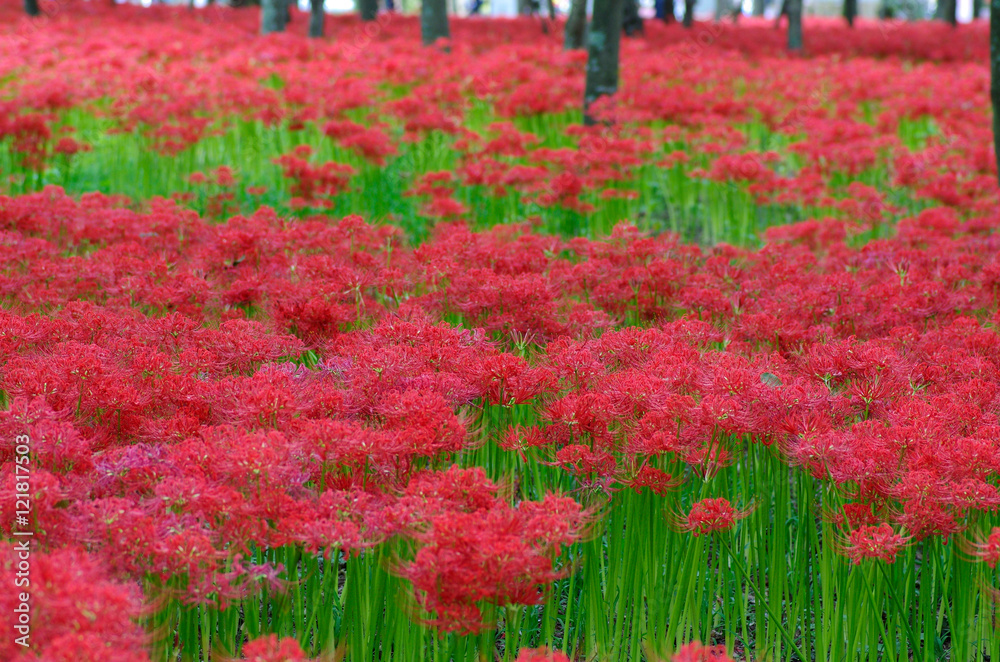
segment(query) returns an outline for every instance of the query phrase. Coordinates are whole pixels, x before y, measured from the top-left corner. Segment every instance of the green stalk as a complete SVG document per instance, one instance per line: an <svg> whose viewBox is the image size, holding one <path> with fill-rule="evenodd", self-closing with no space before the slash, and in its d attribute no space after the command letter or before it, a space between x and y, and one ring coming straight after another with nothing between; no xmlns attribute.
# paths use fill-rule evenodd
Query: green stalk
<svg viewBox="0 0 1000 662"><path fill-rule="evenodd" d="M801 661L806 662L811 659L804 654L794 642L781 622L780 617L772 611L770 604L768 604L759 590L746 571L742 564L733 552L723 534L716 538L718 538L727 551L743 577L753 591L756 596L758 601L764 603L772 622L779 631L786 644L795 651Z"/></svg>

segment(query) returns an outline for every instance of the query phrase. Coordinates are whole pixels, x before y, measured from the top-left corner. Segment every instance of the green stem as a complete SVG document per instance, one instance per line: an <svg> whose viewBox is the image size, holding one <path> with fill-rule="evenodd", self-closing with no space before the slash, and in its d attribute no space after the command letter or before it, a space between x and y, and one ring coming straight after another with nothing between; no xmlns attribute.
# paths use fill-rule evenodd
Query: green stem
<svg viewBox="0 0 1000 662"><path fill-rule="evenodd" d="M786 642L800 658L804 662L808 662L811 658L807 657L796 644L783 625L779 617L774 612L756 585L750 577L743 565L733 552L724 535L720 535L718 538L729 554L731 559L737 567L747 583L753 591L758 601L763 604L773 622Z"/></svg>

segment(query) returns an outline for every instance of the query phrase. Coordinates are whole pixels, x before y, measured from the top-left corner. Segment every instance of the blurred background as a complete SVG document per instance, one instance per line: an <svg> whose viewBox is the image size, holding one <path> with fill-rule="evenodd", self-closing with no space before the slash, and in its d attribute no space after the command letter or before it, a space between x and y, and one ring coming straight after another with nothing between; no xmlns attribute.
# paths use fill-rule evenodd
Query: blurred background
<svg viewBox="0 0 1000 662"><path fill-rule="evenodd" d="M933 18L938 4L933 0L858 0L858 15L866 18L889 17L913 20ZM519 13L519 3L523 7L525 2L517 0L482 0L477 9L475 0L448 0L450 13L457 16L467 16L473 13L484 16L501 17L516 17ZM803 0L803 11L806 16L841 16L843 0ZM324 4L327 14L344 14L357 11L358 7L354 0L326 0ZM696 19L714 18L720 9L718 0L698 0L695 9ZM957 16L959 23L973 20L974 0L957 0ZM780 10L780 0L756 0L764 5L762 15L757 8L757 14L767 18L775 18ZM419 12L421 0L391 0L395 10L405 12ZM132 0L124 4L140 4L147 7L153 4L192 4L190 0ZM654 0L640 0L640 14L647 19L655 15ZM570 0L552 0L557 14L565 15L569 12ZM755 14L755 0L743 0L742 13L748 16ZM684 12L684 0L676 0L674 13L679 16ZM297 0L298 8L309 12L310 0ZM194 7L203 7L209 4L209 0L193 0ZM981 17L988 16L988 8L984 2L980 11ZM217 0L219 4L231 4L233 0ZM547 11L549 0L539 0ZM593 0L588 0L588 14L591 10ZM728 0L720 0L727 6ZM385 0L381 0L380 5L384 5Z"/></svg>

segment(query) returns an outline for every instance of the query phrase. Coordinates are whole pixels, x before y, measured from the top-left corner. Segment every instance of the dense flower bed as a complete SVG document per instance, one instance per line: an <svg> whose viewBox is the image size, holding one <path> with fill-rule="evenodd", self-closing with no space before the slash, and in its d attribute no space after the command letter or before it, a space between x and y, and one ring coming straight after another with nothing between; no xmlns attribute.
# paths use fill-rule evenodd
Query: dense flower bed
<svg viewBox="0 0 1000 662"><path fill-rule="evenodd" d="M1000 553L1000 221L986 102L985 29L918 24L808 25L809 58L787 58L771 26L649 27L645 39L626 42L613 126L582 130L571 121L582 93L582 59L533 21L456 21L451 55L420 49L412 18L386 17L368 38L354 19L337 19L330 40L253 36L257 13L63 4L37 32L6 3L0 10L18 40L0 41L0 189L0 606L11 631L18 619L19 535L31 531L31 646L0 641L0 658L16 660L298 660L344 654L351 660L700 660L999 659L996 619Z"/></svg>
<svg viewBox="0 0 1000 662"><path fill-rule="evenodd" d="M622 52L622 89L608 115L618 119L617 127L587 130L574 125L582 93L585 52L562 51L561 29L542 31L538 21L457 21L452 55L431 58L419 44L415 19L388 14L364 28L352 19L333 19L330 39L309 41L295 34L255 37L256 13L215 8L193 13L159 8L147 9L71 3L42 26L11 16L11 33L24 37L0 43L0 146L7 191L22 194L54 183L77 195L97 190L142 200L167 195L202 214L220 218L270 205L283 213L321 209L392 223L419 238L436 219L465 219L478 228L535 217L547 231L600 236L625 217L648 231L673 230L700 241L740 243L757 240L768 226L830 214L875 227L940 203L978 214L997 204L988 104L987 33L983 24L954 29L933 23L864 23L856 30L818 21L809 38L809 58L788 58L780 48L782 33L762 21L734 27L701 23L693 30L650 23L643 39L625 40Z"/></svg>
<svg viewBox="0 0 1000 662"><path fill-rule="evenodd" d="M552 552L579 537L595 494L650 489L667 509L684 507L671 493L684 479L720 490L719 469L742 461L743 441L773 448L784 462L829 482L848 503L829 523L851 537L850 558L896 557L903 545L866 539L888 523L916 542L977 530L1000 504L997 402L1000 384L997 239L985 218L962 222L953 213L935 209L900 224L896 237L849 249L843 224L830 220L775 229L767 250L697 249L621 226L606 240L558 240L517 226L476 234L459 225L440 226L433 240L411 249L391 227L372 228L359 219L288 221L266 212L214 226L167 202L153 212L130 211L117 199L94 195L77 202L55 189L3 201L4 345L4 485L13 487L13 437L21 430L33 439L36 541L53 550L83 544L103 566L137 579L185 577L178 601L211 605L245 597L249 583L280 570L239 560L251 548L358 551L400 536L417 544L417 556L398 565L434 624L470 632L484 627L481 604L535 604L538 588L559 576ZM484 443L524 481L512 507L482 470L457 468L477 462ZM579 501L545 494L542 466L554 467L553 484L578 491ZM2 526L10 534L15 503L2 503ZM997 551L987 546L976 554L995 565Z"/></svg>

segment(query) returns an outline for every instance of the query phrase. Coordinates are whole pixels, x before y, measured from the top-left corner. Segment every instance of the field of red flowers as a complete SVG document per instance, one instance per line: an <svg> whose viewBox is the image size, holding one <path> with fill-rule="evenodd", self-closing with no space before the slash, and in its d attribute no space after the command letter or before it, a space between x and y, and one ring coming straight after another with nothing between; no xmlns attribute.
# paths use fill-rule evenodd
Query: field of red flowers
<svg viewBox="0 0 1000 662"><path fill-rule="evenodd" d="M988 106L987 26L806 21L806 56L790 58L771 23L658 25L622 45L622 86L597 128L579 125L585 53L562 51L560 29L532 20L454 20L450 52L421 48L416 18L387 14L365 27L353 17L336 18L326 40L307 40L298 13L287 34L257 37L257 10L110 7L90 2L49 4L46 18L29 22L6 0L0 7L0 267L0 658L13 661L378 660L821 661L1000 660L1000 204Z"/></svg>

